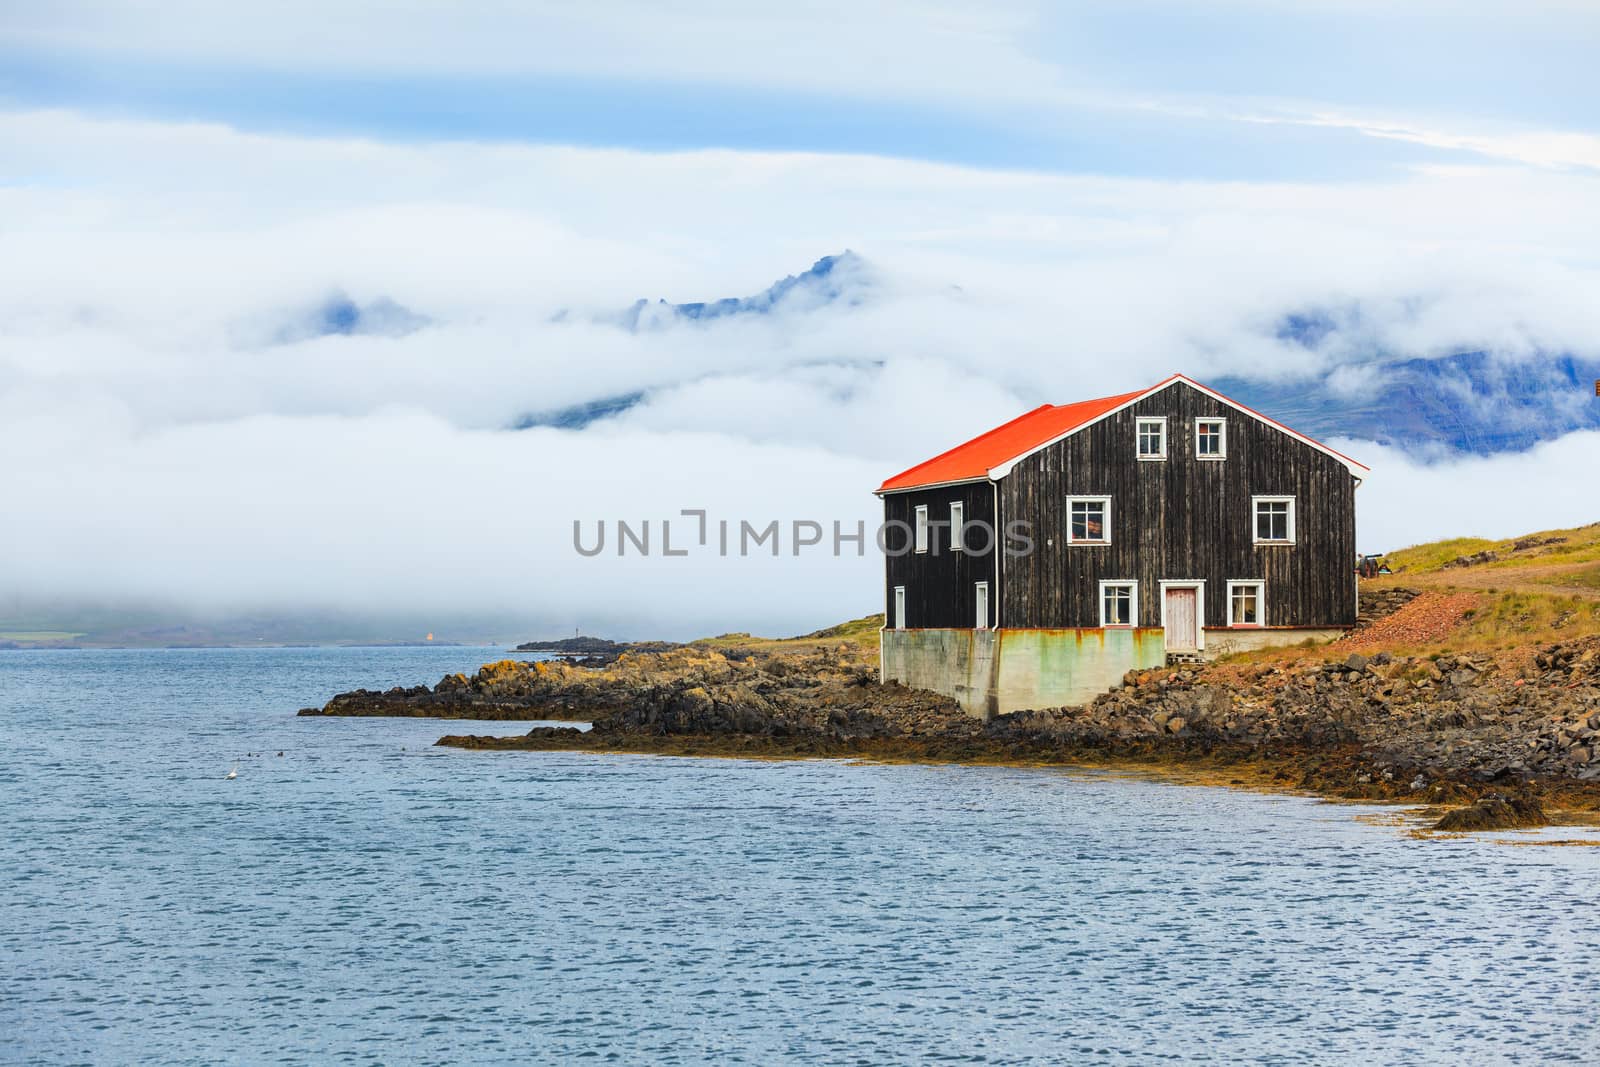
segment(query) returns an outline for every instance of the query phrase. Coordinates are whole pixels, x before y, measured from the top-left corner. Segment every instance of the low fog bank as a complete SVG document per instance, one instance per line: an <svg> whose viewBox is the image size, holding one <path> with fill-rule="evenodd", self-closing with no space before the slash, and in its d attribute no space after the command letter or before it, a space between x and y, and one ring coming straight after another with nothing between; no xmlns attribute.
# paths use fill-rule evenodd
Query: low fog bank
<svg viewBox="0 0 1600 1067"><path fill-rule="evenodd" d="M430 619L485 620L474 636L585 632L675 639L733 630L793 634L880 609L881 563L872 551L789 544L794 522L871 528L882 512L870 492L886 477L1035 406L1142 388L1174 372L1294 379L1373 356L1434 358L1470 349L1512 362L1559 352L1600 356L1599 212L1593 175L1534 167L1420 167L1380 179L1320 183L1194 182L1010 172L857 156L727 151L671 153L255 135L211 125L93 119L65 112L0 112L0 163L36 181L0 187L8 255L0 260L0 551L0 596L30 604L177 605L197 616L335 613L391 620L396 640L443 628ZM1522 454L1483 459L1419 457L1353 440L1339 446L1375 468L1359 495L1360 549L1375 552L1442 536L1500 535L1591 520L1597 435L1577 432ZM713 320L619 325L618 314L639 298L693 301L745 295L846 247L872 266L841 299ZM780 554L661 553L660 523L685 511L786 531ZM645 557L577 553L572 524L652 522L656 551ZM642 403L580 428L510 430L520 419L642 391ZM1315 343L1283 335L1284 318L1330 311L1342 328Z"/></svg>

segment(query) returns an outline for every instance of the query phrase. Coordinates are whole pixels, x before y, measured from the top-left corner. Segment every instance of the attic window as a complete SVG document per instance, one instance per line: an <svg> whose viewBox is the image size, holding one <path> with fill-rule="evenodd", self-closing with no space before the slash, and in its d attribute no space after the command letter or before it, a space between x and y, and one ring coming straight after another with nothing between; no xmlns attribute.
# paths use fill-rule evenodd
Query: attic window
<svg viewBox="0 0 1600 1067"><path fill-rule="evenodd" d="M1111 498L1107 496L1068 497L1068 534L1067 539L1069 544L1109 544L1111 540Z"/></svg>
<svg viewBox="0 0 1600 1067"><path fill-rule="evenodd" d="M1295 522L1295 498L1291 496L1253 496L1252 503L1254 528L1253 537L1255 544L1294 544L1296 535Z"/></svg>
<svg viewBox="0 0 1600 1067"><path fill-rule="evenodd" d="M1167 456L1167 446L1166 433L1167 421L1165 417L1144 417L1136 420L1137 444L1137 459L1151 461L1165 460Z"/></svg>
<svg viewBox="0 0 1600 1067"><path fill-rule="evenodd" d="M1205 460L1220 460L1226 458L1226 420L1221 418L1204 418L1195 420L1195 453L1197 458Z"/></svg>

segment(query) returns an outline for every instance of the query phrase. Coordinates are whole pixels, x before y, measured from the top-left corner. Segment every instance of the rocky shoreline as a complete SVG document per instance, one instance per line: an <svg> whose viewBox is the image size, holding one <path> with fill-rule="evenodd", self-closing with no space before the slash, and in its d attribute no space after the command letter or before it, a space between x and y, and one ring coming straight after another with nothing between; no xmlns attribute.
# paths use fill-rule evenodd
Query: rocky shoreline
<svg viewBox="0 0 1600 1067"><path fill-rule="evenodd" d="M446 736L438 744L472 749L628 752L674 755L1135 766L1187 772L1225 784L1310 791L1331 797L1440 806L1486 801L1473 817L1486 826L1528 825L1546 819L1540 808L1600 811L1600 637L1542 647L1516 664L1485 653L1410 657L1321 650L1291 661L1245 662L1131 672L1120 687L1083 707L1021 712L984 721L967 716L946 696L876 681L876 671L862 647L845 642L796 650L683 647L664 652L626 653L600 669L555 662L500 661L471 676L449 675L437 686L342 694L300 714L421 716L513 720L589 721L591 731L542 726L513 737Z"/></svg>
<svg viewBox="0 0 1600 1067"><path fill-rule="evenodd" d="M321 708L302 708L298 716L453 718L510 721L556 720L588 721L594 713L593 705L583 704L583 694L574 690L568 702L538 700L544 694L540 685L546 665L539 662L504 660L484 665L471 677L458 673L444 676L436 686L395 687L385 691L361 689L336 695ZM575 677L562 673L564 681Z"/></svg>

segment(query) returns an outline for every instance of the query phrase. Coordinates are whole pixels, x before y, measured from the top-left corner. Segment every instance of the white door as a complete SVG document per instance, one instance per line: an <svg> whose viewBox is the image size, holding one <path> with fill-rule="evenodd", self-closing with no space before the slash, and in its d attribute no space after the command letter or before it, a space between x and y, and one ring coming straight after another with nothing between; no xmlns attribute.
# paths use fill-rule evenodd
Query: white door
<svg viewBox="0 0 1600 1067"><path fill-rule="evenodd" d="M975 589L975 600L976 606L975 617L975 624L977 629L988 629L990 624L989 597L989 584L985 582L977 582Z"/></svg>
<svg viewBox="0 0 1600 1067"><path fill-rule="evenodd" d="M1198 590L1193 587L1167 587L1164 592L1163 624L1165 628L1165 645L1169 651L1194 651L1198 649L1199 626L1198 611Z"/></svg>
<svg viewBox="0 0 1600 1067"><path fill-rule="evenodd" d="M905 629L905 606L906 602L905 587L895 587L894 592L893 614L892 625L895 629Z"/></svg>

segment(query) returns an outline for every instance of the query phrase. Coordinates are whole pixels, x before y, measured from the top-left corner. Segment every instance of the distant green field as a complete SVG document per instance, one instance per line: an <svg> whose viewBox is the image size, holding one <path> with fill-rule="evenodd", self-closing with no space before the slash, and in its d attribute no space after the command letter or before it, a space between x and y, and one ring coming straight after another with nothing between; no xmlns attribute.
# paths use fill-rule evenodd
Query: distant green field
<svg viewBox="0 0 1600 1067"><path fill-rule="evenodd" d="M0 631L0 641L26 642L37 643L67 641L86 636L81 632L39 630L37 631Z"/></svg>

